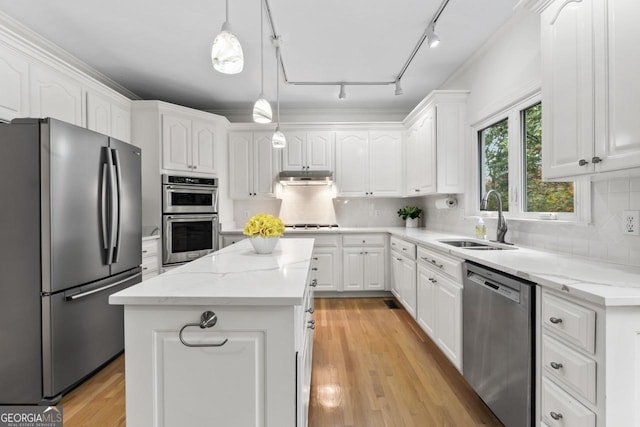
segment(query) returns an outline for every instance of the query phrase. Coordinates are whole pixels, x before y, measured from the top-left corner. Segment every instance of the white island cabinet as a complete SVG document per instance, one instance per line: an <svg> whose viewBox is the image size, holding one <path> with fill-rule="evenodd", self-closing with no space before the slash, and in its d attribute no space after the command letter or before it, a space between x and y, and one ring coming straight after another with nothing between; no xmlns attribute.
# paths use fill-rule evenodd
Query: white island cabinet
<svg viewBox="0 0 640 427"><path fill-rule="evenodd" d="M314 240L306 239L281 239L271 255L259 255L254 252L249 241L245 240L113 295L109 302L125 306L126 405L127 424L140 427L162 426L166 427L216 425L225 426L294 427L307 425L313 336L313 283L309 277Z"/></svg>

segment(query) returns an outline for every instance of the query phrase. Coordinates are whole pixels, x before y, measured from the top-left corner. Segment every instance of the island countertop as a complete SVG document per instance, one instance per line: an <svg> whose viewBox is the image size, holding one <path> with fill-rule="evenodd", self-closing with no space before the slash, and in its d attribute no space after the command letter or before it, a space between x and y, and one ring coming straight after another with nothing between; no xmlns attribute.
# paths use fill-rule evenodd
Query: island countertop
<svg viewBox="0 0 640 427"><path fill-rule="evenodd" d="M109 299L110 304L126 305L302 305L313 250L314 238L299 238L295 239L280 239L272 254L256 254L248 239L233 245L111 295Z"/></svg>

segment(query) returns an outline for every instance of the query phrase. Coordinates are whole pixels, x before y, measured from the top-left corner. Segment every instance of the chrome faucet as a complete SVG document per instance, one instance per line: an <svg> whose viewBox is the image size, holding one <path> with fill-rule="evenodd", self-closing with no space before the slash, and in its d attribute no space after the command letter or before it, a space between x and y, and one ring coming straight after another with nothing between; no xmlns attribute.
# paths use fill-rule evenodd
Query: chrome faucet
<svg viewBox="0 0 640 427"><path fill-rule="evenodd" d="M507 243L504 239L508 229L506 220L503 215L503 210L501 198L500 193L493 189L488 191L482 199L480 205L480 210L487 210L487 202L489 197L492 193L496 196L498 204L498 213L497 234L496 241L499 243Z"/></svg>

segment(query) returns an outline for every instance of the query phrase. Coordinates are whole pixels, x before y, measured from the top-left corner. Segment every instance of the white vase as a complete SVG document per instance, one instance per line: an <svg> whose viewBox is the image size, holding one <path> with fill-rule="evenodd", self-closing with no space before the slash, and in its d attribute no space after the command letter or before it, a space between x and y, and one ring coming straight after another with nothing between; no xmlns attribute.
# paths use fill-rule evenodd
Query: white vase
<svg viewBox="0 0 640 427"><path fill-rule="evenodd" d="M256 237L252 237L249 239L256 253L261 254L270 254L273 250L278 242L280 236L274 237L262 237L258 236Z"/></svg>
<svg viewBox="0 0 640 427"><path fill-rule="evenodd" d="M407 218L406 221L406 228L417 228L418 226L418 222L419 218Z"/></svg>

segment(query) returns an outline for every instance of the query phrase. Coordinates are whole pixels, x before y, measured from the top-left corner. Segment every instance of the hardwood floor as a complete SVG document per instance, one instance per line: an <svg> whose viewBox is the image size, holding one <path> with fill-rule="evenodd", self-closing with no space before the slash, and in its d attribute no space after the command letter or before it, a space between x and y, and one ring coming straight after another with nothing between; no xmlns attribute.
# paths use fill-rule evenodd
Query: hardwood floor
<svg viewBox="0 0 640 427"><path fill-rule="evenodd" d="M316 321L314 345L309 427L355 426L360 427L430 427L451 426L459 427L503 426L464 381L461 375L403 309L389 309L380 298L359 299L342 298L338 299L316 299L314 317Z"/></svg>
<svg viewBox="0 0 640 427"><path fill-rule="evenodd" d="M381 298L315 299L315 331L309 427L440 427L503 426L466 384L461 376L403 309L389 309ZM125 426L124 356L120 356L104 369L65 397L60 403L63 407L65 427L87 426L106 427Z"/></svg>

